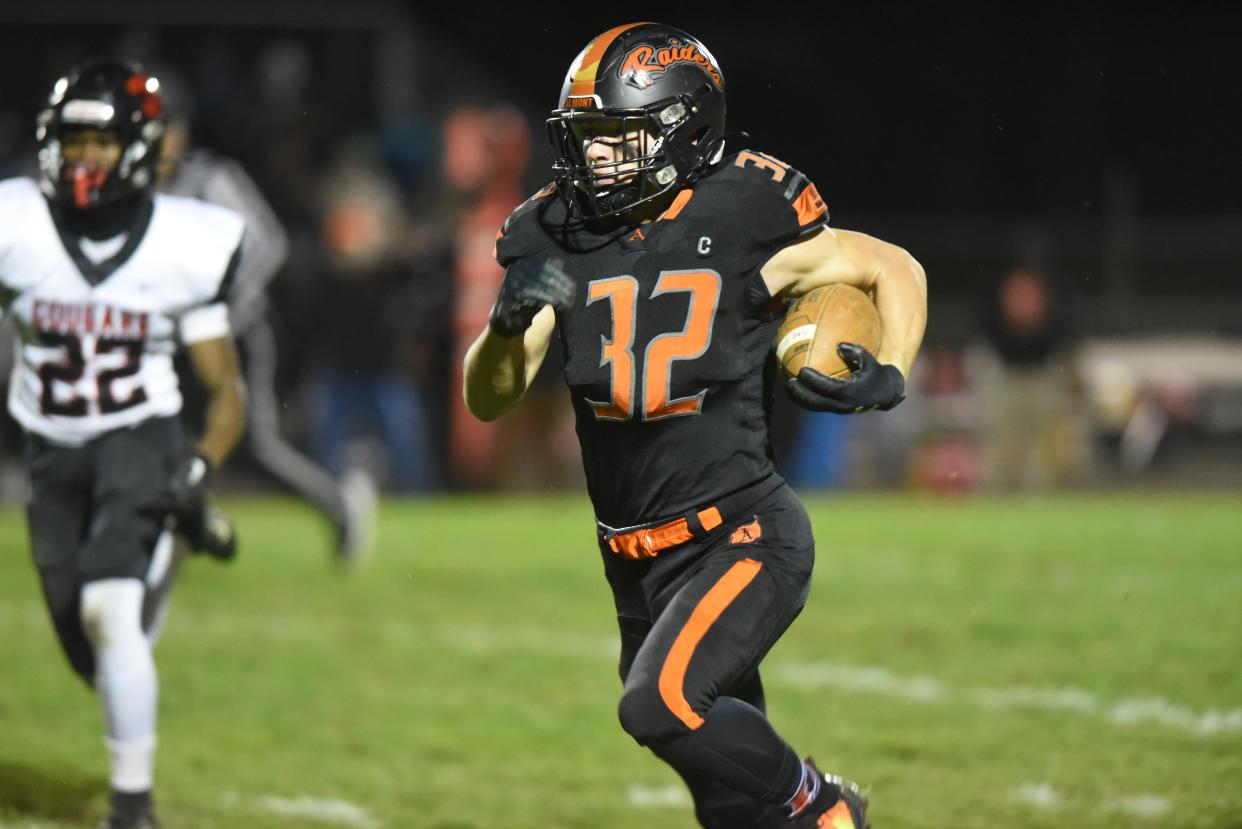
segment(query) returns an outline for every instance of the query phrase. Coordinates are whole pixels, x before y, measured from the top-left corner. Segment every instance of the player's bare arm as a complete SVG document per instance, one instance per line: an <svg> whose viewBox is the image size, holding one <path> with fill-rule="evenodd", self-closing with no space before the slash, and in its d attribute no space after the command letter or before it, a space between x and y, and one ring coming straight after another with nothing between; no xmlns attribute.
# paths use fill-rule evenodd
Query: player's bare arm
<svg viewBox="0 0 1242 829"><path fill-rule="evenodd" d="M469 350L465 362L463 392L468 409L483 421L495 420L515 406L538 370L547 351L555 325L555 307L565 307L572 301L576 291L575 283L563 270L560 261L529 257L513 262L507 269L497 300L490 314L488 326Z"/></svg>
<svg viewBox="0 0 1242 829"><path fill-rule="evenodd" d="M219 467L232 451L243 433L245 425L246 398L235 349L231 337L220 337L193 343L188 347L192 362L209 395L204 433L198 445L198 450L214 467Z"/></svg>
<svg viewBox="0 0 1242 829"><path fill-rule="evenodd" d="M927 292L925 272L920 264L902 248L861 233L825 227L817 233L777 252L763 267L762 276L771 294L792 299L825 285L845 283L865 291L873 297L883 327L884 339L876 358L881 365L893 365L907 378L921 343L927 320Z"/></svg>
<svg viewBox="0 0 1242 829"><path fill-rule="evenodd" d="M548 349L555 326L555 315L551 306L546 306L535 314L530 327L521 336L501 337L489 325L468 349L464 366L464 396L467 408L482 421L494 421L517 405L540 367Z"/></svg>

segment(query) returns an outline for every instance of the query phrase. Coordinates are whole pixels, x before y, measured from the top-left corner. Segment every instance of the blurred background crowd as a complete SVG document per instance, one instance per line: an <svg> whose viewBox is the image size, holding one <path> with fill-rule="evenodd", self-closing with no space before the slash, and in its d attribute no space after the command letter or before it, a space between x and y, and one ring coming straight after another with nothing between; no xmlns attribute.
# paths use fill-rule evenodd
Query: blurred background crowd
<svg viewBox="0 0 1242 829"><path fill-rule="evenodd" d="M1242 63L1230 41L1242 27L1236 6L1196 4L1016 12L947 4L790 5L756 20L671 2L656 16L705 40L725 70L732 129L808 174L829 203L833 223L901 243L926 266L930 286L931 323L908 401L888 415L848 418L804 413L779 399L775 446L789 477L802 487L914 487L933 491L1030 490L1129 483L1204 487L1242 485L1242 157L1237 151ZM387 492L578 487L580 473L569 405L553 358L524 405L495 425L469 418L460 400L460 367L465 348L483 326L503 273L491 257L496 231L513 208L550 179L543 122L570 62L591 37L635 13L608 9L490 15L484 6L278 0L260 3L56 3L5 9L0 54L0 174L34 174L34 118L54 80L83 58L107 53L141 61L160 78L173 130L167 190L196 168L214 170L249 217L254 290L233 310L242 348L270 374L272 428L336 476L358 470ZM20 431L10 422L4 434L6 497L21 498ZM227 472L226 484L239 489L271 486L254 460L243 453Z"/></svg>

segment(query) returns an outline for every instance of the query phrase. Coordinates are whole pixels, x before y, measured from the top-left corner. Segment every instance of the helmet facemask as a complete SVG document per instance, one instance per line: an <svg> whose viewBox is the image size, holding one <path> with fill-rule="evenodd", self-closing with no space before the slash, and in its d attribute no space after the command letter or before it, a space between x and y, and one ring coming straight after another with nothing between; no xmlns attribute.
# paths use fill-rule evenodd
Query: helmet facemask
<svg viewBox="0 0 1242 829"><path fill-rule="evenodd" d="M558 109L547 122L555 158L553 167L559 191L576 217L590 221L626 217L645 205L656 203L692 182L707 168L717 142L698 105L696 94L684 94L637 109ZM621 146L620 160L594 164L589 157L590 146L596 142Z"/></svg>

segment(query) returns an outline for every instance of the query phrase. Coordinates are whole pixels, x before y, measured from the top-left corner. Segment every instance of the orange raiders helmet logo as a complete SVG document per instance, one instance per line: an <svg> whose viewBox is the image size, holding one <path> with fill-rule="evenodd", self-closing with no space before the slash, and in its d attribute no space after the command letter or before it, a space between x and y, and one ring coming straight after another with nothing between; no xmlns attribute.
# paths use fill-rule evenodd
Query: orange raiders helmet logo
<svg viewBox="0 0 1242 829"><path fill-rule="evenodd" d="M712 60L705 56L697 44L672 37L664 47L646 44L637 45L626 54L618 70L618 77L639 89L645 89L653 83L655 77L660 76L675 64L690 63L703 70L718 88L723 88L723 78Z"/></svg>

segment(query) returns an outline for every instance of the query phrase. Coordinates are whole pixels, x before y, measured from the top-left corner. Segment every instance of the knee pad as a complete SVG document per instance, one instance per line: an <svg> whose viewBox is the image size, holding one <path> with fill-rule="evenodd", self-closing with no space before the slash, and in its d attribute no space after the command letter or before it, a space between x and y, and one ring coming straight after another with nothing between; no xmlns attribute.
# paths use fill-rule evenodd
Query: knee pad
<svg viewBox="0 0 1242 829"><path fill-rule="evenodd" d="M146 587L140 579L125 578L121 579L106 579L89 582L81 589L80 611L83 629L87 638L96 649L111 644L122 642L132 637L143 638L142 611Z"/></svg>
<svg viewBox="0 0 1242 829"><path fill-rule="evenodd" d="M639 683L625 689L618 707L618 715L623 729L641 745L649 747L656 743L661 742L691 731L690 726L679 719L665 703L657 684Z"/></svg>

